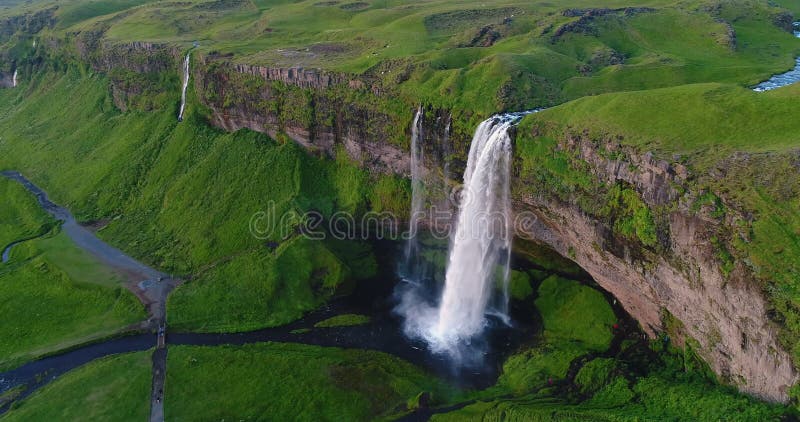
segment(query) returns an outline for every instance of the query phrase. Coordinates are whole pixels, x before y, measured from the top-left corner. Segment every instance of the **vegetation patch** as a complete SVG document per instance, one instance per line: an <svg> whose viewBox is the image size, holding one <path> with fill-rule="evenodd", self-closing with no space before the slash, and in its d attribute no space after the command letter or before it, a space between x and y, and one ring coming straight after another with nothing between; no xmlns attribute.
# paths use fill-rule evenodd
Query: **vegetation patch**
<svg viewBox="0 0 800 422"><path fill-rule="evenodd" d="M451 391L440 382L404 361L382 353L290 344L266 344L208 347L178 346L170 348L165 394L165 415L167 419L190 420L201 418L220 420L258 419L267 413L272 418L284 420L308 419L319 420L367 420L403 412L408 402L422 392L429 392L435 402L442 403L452 397ZM213 401L192 399L198 397L216 397ZM265 400L265 397L280 397L280 400Z"/></svg>
<svg viewBox="0 0 800 422"><path fill-rule="evenodd" d="M63 375L19 403L15 403L9 411L1 418L4 422L19 421L76 420L100 420L113 421L146 420L149 415L150 392L152 379L152 371L151 352L137 352L126 354L109 356L96 360Z"/></svg>
<svg viewBox="0 0 800 422"><path fill-rule="evenodd" d="M342 315L338 315L319 322L314 325L315 328L323 328L340 327L362 325L370 323L370 317L368 316L356 314L344 314Z"/></svg>

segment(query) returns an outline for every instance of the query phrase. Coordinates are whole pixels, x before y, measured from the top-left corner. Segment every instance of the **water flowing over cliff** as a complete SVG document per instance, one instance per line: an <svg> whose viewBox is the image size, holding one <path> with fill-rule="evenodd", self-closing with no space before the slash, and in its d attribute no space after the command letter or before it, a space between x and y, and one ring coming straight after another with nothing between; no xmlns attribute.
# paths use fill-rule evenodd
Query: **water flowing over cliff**
<svg viewBox="0 0 800 422"><path fill-rule="evenodd" d="M16 87L17 85L18 70L15 69L12 78L12 87Z"/></svg>
<svg viewBox="0 0 800 422"><path fill-rule="evenodd" d="M470 147L456 228L451 243L444 288L437 306L426 302L418 284L412 279L412 287L403 292L397 311L405 318L407 335L424 339L434 352L447 354L459 362L467 357L470 351L463 348L473 339L481 334L487 325L486 314L492 314L507 323L508 282L511 246L511 204L509 194L510 169L512 146L509 130L523 113L495 116L481 123L477 128ZM412 164L419 156L412 138ZM415 139L419 130L415 128L412 133ZM415 199L422 204L422 200L415 195ZM419 121L419 111L414 125ZM412 213L412 226L415 217ZM412 176L416 173L412 167Z"/></svg>
<svg viewBox="0 0 800 422"><path fill-rule="evenodd" d="M183 77L182 88L181 101L179 113L178 117L178 121L182 121L185 109L186 99L186 94L189 80L190 60L190 55L191 54L187 53L184 60L183 67Z"/></svg>

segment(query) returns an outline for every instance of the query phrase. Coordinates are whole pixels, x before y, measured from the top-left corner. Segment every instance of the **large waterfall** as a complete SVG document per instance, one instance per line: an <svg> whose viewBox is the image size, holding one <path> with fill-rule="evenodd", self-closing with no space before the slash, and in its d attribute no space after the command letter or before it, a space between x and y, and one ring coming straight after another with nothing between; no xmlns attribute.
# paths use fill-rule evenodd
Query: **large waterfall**
<svg viewBox="0 0 800 422"><path fill-rule="evenodd" d="M495 116L481 123L475 132L469 152L455 233L452 237L444 288L436 305L421 299L426 296L413 289L407 289L402 292L397 312L405 318L405 332L410 336L424 339L435 352L445 353L458 360L464 358L464 346L482 333L487 323L486 315L491 312L507 322L508 282L511 246L511 210L509 192L510 169L512 150L509 129L527 112ZM412 138L412 164L416 161L414 147L415 142ZM497 305L492 310L493 296ZM418 134L420 129L415 128L412 134ZM419 113L414 126L419 122Z"/></svg>
<svg viewBox="0 0 800 422"><path fill-rule="evenodd" d="M187 53L184 60L183 67L183 77L182 88L181 101L179 113L178 117L178 121L182 121L183 119L186 102L186 94L189 81L190 71L190 55L191 54Z"/></svg>
<svg viewBox="0 0 800 422"><path fill-rule="evenodd" d="M511 142L508 130L513 121L509 118L494 117L480 124L473 138L464 177L464 182L458 219L447 269L445 286L438 312L438 320L433 330L433 337L447 349L460 341L467 340L481 332L485 324L485 315L498 275L502 281L503 295L507 296L508 267L511 247L509 183L511 152ZM500 309L500 314L505 316L505 309ZM504 307L507 300L505 296L502 301ZM502 267L498 272L498 263Z"/></svg>

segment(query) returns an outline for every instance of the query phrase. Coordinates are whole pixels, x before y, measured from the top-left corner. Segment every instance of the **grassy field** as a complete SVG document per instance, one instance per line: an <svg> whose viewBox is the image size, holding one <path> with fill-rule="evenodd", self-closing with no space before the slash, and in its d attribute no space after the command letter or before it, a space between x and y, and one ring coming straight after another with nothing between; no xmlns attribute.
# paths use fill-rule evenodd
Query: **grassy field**
<svg viewBox="0 0 800 422"><path fill-rule="evenodd" d="M403 412L408 402L422 392L430 393L435 402L446 402L452 394L445 385L406 362L382 353L290 344L264 343L237 347L232 346L202 347L179 346L170 348L165 395L165 416L167 420L299 420L369 420Z"/></svg>
<svg viewBox="0 0 800 422"><path fill-rule="evenodd" d="M292 1L210 1L161 2L141 0L68 1L56 11L58 21L54 29L46 29L41 35L60 37L74 31L102 30L104 42L154 41L187 48L198 40L197 54L227 53L234 62L282 67L319 68L366 75L387 85L409 104L430 103L468 115L555 105L581 96L710 82L719 82L750 86L792 66L794 57L800 53L800 44L791 34L772 23L781 11L798 9L796 0L779 2L747 1L718 3L702 0L679 2L673 0L605 1L571 0L557 3L510 1L493 2L428 0L417 2L394 0L368 2ZM569 9L612 8L589 18ZM20 49L13 41L10 49Z"/></svg>
<svg viewBox="0 0 800 422"><path fill-rule="evenodd" d="M114 333L145 318L144 309L132 293L122 287L122 278L89 255L76 247L57 227L43 236L17 245L13 249L8 263L0 265L0 306L7 320L0 328L0 335L4 340L0 345L0 368L8 368L41 355ZM19 238L42 232L42 227L53 225L35 201L34 197L17 183L0 177L0 189L7 193L9 201L1 208L7 217L0 228L0 238Z"/></svg>
<svg viewBox="0 0 800 422"><path fill-rule="evenodd" d="M114 355L100 359L67 373L19 403L13 405L11 410L0 418L3 422L60 420L79 421L123 421L146 420L149 415L149 400L151 384L151 361L149 352L139 352L130 354Z"/></svg>

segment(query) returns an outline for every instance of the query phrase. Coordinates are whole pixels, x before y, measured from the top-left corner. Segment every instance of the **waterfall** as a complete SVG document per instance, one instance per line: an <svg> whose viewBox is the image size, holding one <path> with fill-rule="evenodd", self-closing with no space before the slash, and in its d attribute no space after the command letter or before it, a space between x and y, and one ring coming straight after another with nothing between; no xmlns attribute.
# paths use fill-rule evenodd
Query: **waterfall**
<svg viewBox="0 0 800 422"><path fill-rule="evenodd" d="M15 69L12 78L12 87L16 87L17 85L17 81L18 73L17 69Z"/></svg>
<svg viewBox="0 0 800 422"><path fill-rule="evenodd" d="M511 153L511 141L508 130L515 120L503 117L494 117L480 124L472 140L465 174L459 214L447 269L444 289L438 311L438 319L432 333L439 346L447 349L480 333L485 325L485 315L495 284L498 263L502 266L503 308L498 310L505 320L505 306L511 245L509 184Z"/></svg>
<svg viewBox="0 0 800 422"><path fill-rule="evenodd" d="M178 121L182 121L183 119L186 102L186 94L189 80L190 60L190 55L191 54L187 53L183 65L183 79L181 99L180 110L179 109Z"/></svg>
<svg viewBox="0 0 800 422"><path fill-rule="evenodd" d="M486 315L491 312L507 323L508 283L511 247L510 167L512 156L512 146L509 129L525 115L534 111L494 116L481 123L474 134L468 157L455 232L452 238L443 291L436 306L423 300L424 294L413 290L403 290L396 312L406 319L404 328L407 335L425 340L435 352L448 354L456 360L463 360L465 356L463 346L482 333L487 323ZM501 285L501 295L495 295L495 285ZM497 302L496 309L491 309L493 296ZM415 153L412 144L412 164Z"/></svg>
<svg viewBox="0 0 800 422"><path fill-rule="evenodd" d="M419 245L417 237L419 222L425 215L424 207L426 196L423 177L423 148L421 140L422 136L422 117L424 113L421 105L417 111L413 120L410 150L411 150L411 160L410 167L412 196L409 220L409 231L403 264L400 270L401 275L407 282L415 282L419 281L421 269L419 259Z"/></svg>

